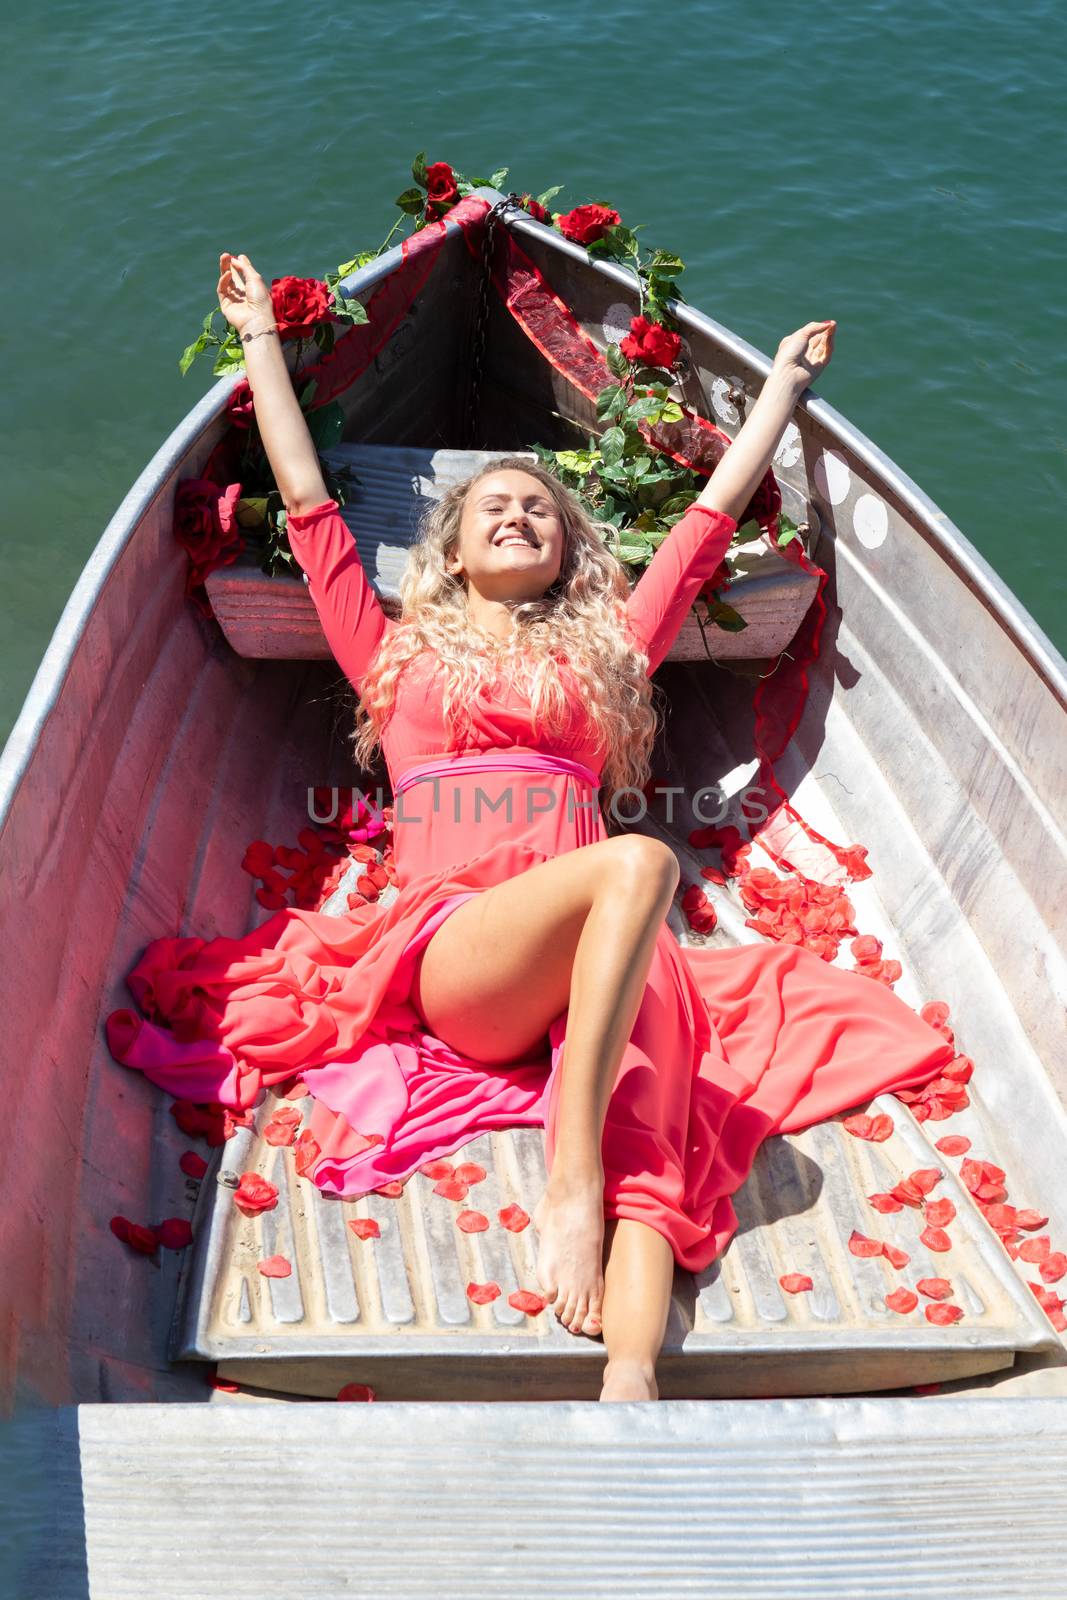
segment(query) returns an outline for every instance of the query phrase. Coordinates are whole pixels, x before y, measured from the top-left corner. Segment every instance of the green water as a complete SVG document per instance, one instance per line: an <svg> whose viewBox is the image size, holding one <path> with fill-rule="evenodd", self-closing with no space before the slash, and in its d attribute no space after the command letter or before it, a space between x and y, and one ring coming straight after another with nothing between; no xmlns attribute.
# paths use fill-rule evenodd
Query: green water
<svg viewBox="0 0 1067 1600"><path fill-rule="evenodd" d="M6 737L78 574L123 495L165 437L213 381L206 357L182 379L176 361L213 302L220 251L246 251L265 276L320 274L385 238L417 150L473 173L510 168L506 186L538 192L560 182L557 210L604 198L650 243L682 255L687 299L771 355L780 336L817 317L839 320L834 359L816 391L872 438L960 526L1062 651L1067 649L1063 504L1067 464L1063 60L1067 59L1065 10L1051 3L900 4L593 6L412 5L301 9L268 0L239 12L193 0L124 5L63 0L24 10L6 25L6 375L0 443L3 471L0 737Z"/></svg>

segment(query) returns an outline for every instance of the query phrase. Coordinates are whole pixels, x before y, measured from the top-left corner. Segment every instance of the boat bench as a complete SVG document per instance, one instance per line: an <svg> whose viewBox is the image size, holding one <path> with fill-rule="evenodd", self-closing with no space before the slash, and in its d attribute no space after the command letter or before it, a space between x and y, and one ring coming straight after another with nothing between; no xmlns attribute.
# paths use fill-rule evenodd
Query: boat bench
<svg viewBox="0 0 1067 1600"><path fill-rule="evenodd" d="M322 453L333 470L350 469L359 479L341 512L356 542L364 569L387 613L399 615L399 585L409 549L417 535L420 513L449 487L505 454L517 454L537 463L534 452L474 451L344 443ZM739 572L724 598L746 621L745 629L731 633L690 613L666 659L774 658L789 645L815 594L819 580L785 558L765 535L738 551ZM264 574L251 541L238 560L207 575L206 587L212 610L236 654L253 658L328 659L332 656L303 576ZM793 521L813 523L815 512L791 501L788 508ZM783 500L789 501L794 492L783 485Z"/></svg>

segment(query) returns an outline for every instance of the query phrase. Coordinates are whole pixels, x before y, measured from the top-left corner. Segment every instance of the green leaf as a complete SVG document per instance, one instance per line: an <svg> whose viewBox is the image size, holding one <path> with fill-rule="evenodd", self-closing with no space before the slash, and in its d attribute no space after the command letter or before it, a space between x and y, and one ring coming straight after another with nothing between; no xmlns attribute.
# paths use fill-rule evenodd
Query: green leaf
<svg viewBox="0 0 1067 1600"><path fill-rule="evenodd" d="M708 604L708 619L724 630L733 633L739 632L747 627L747 623L735 609L718 600L709 600Z"/></svg>
<svg viewBox="0 0 1067 1600"><path fill-rule="evenodd" d="M671 278L685 269L685 265L681 258L669 252L657 249L654 253L651 262L645 267L645 272L649 278Z"/></svg>
<svg viewBox="0 0 1067 1600"><path fill-rule="evenodd" d="M213 334L213 324L218 308L215 308L206 316L202 325L204 334Z"/></svg>
<svg viewBox="0 0 1067 1600"><path fill-rule="evenodd" d="M672 516L676 513L680 516L684 514L694 502L697 497L692 494L678 494L666 500L660 508L661 516Z"/></svg>
<svg viewBox="0 0 1067 1600"><path fill-rule="evenodd" d="M303 391L300 398L300 403L302 408L307 408L312 400L317 389L318 379L311 380L306 386Z"/></svg>
<svg viewBox="0 0 1067 1600"><path fill-rule="evenodd" d="M424 151L420 151L415 158L412 167L412 175L416 183L424 190L428 189L427 169Z"/></svg>
<svg viewBox="0 0 1067 1600"><path fill-rule="evenodd" d="M487 186L499 189L508 175L509 169L504 168L498 170L492 174Z"/></svg>
<svg viewBox="0 0 1067 1600"><path fill-rule="evenodd" d="M777 539L777 548L783 548L794 539L799 537L799 529L788 516L780 511L779 516L779 535Z"/></svg>
<svg viewBox="0 0 1067 1600"><path fill-rule="evenodd" d="M326 281L332 290L335 286L336 282L349 276L354 272L376 259L376 252L372 251L360 252L354 259L339 265L336 274L327 276ZM415 190L404 192L414 194Z"/></svg>
<svg viewBox="0 0 1067 1600"><path fill-rule="evenodd" d="M762 536L763 530L758 520L753 518L738 528L733 536L733 542L742 543L750 542Z"/></svg>
<svg viewBox="0 0 1067 1600"><path fill-rule="evenodd" d="M405 213L417 216L421 215L426 203L426 197L422 190L416 188L412 188L405 191L396 198L395 204Z"/></svg>
<svg viewBox="0 0 1067 1600"><path fill-rule="evenodd" d="M605 465L611 466L620 461L625 447L626 438L622 429L616 426L609 429L600 437L600 452Z"/></svg>
<svg viewBox="0 0 1067 1600"><path fill-rule="evenodd" d="M348 298L341 296L336 301L333 310L334 314L343 321L349 322L353 325L365 324L369 322L369 317L365 307L359 299L354 297Z"/></svg>
<svg viewBox="0 0 1067 1600"><path fill-rule="evenodd" d="M634 422L642 421L659 415L662 403L654 397L646 397L635 401L626 408L626 420Z"/></svg>
<svg viewBox="0 0 1067 1600"><path fill-rule="evenodd" d="M216 377L227 376L243 370L244 364L241 358L227 352L225 348L220 351L213 368L213 372Z"/></svg>
<svg viewBox="0 0 1067 1600"><path fill-rule="evenodd" d="M605 354L605 361L611 372L615 375L620 377L627 374L629 367L629 362L622 352L618 343L608 344Z"/></svg>
<svg viewBox="0 0 1067 1600"><path fill-rule="evenodd" d="M597 417L609 419L619 415L626 408L627 398L625 387L614 385L605 388L597 395Z"/></svg>
<svg viewBox="0 0 1067 1600"><path fill-rule="evenodd" d="M309 414L306 420L311 437L317 451L322 452L330 449L341 440L345 421L344 411L338 402L334 401Z"/></svg>
<svg viewBox="0 0 1067 1600"><path fill-rule="evenodd" d="M642 564L646 562L652 552L646 543L620 542L615 552L620 560L627 564Z"/></svg>
<svg viewBox="0 0 1067 1600"><path fill-rule="evenodd" d="M196 355L202 352L210 341L202 333L195 342L186 348L179 362L180 371L183 376L187 373Z"/></svg>
<svg viewBox="0 0 1067 1600"><path fill-rule="evenodd" d="M556 194L562 191L563 185L556 185L543 192L542 194L536 197L539 204L547 208L550 200L554 198Z"/></svg>

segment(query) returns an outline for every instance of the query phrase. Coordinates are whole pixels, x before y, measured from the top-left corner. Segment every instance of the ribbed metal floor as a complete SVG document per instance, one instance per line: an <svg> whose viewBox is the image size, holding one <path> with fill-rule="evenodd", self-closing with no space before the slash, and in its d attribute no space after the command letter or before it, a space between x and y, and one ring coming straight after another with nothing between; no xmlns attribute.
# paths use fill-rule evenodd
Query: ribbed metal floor
<svg viewBox="0 0 1067 1600"><path fill-rule="evenodd" d="M216 1359L221 1373L262 1388L325 1398L350 1381L369 1383L383 1399L596 1399L605 1347L562 1330L551 1309L533 1318L507 1304L513 1290L537 1287L535 1229L512 1233L496 1220L500 1209L516 1203L531 1216L546 1182L541 1130L512 1129L478 1137L447 1159L481 1164L488 1176L459 1203L434 1194L434 1180L416 1172L398 1199L373 1194L350 1202L328 1197L294 1171L292 1148L270 1146L260 1135L277 1101L268 1093L254 1129L242 1130L222 1147L200 1191L194 1250L183 1279L172 1350L175 1359ZM894 1118L895 1132L884 1144L855 1139L834 1121L764 1143L750 1179L733 1199L741 1224L723 1257L698 1277L679 1270L658 1374L661 1395L684 1398L863 1393L1009 1368L1017 1351L1058 1350L1059 1340L967 1191L902 1103L888 1095L871 1103ZM918 1242L924 1219L916 1208L879 1216L865 1200L920 1166L944 1171L935 1195L955 1202L951 1252L931 1254ZM921 1277L949 1276L965 1318L950 1327L932 1326L919 1311L903 1316L885 1306L884 1295ZM267 1176L281 1191L278 1208L251 1219L236 1210L231 1183L249 1169ZM907 1250L911 1261L899 1272L884 1258L857 1258L846 1246L853 1229ZM478 1209L490 1218L489 1231L467 1235L454 1220L462 1209ZM795 1270L812 1276L814 1290L795 1296L780 1289L778 1276ZM292 1261L290 1278L263 1278L256 1263L278 1253ZM466 1285L498 1282L501 1297L482 1307L467 1299ZM381 1237L359 1239L346 1224L354 1218L374 1218ZM345 905L346 879L324 909L337 912Z"/></svg>

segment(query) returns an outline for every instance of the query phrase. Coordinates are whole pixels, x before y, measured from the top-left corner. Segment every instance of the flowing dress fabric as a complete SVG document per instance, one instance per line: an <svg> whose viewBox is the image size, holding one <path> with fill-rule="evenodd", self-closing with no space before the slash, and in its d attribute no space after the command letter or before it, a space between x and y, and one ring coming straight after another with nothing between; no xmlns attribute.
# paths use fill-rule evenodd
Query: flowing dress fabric
<svg viewBox="0 0 1067 1600"><path fill-rule="evenodd" d="M140 1010L116 1010L106 1022L114 1057L179 1097L247 1110L264 1088L300 1076L314 1099L308 1128L320 1152L306 1172L326 1193L355 1197L455 1151L482 1130L543 1125L548 1169L554 1159L567 1012L555 1019L540 1051L501 1067L462 1056L432 1035L410 997L416 961L437 927L467 898L606 834L593 783L603 757L575 680L566 725L549 733L533 724L529 703L511 681L498 678L471 705L462 749L450 748L442 711L440 664L427 652L405 667L381 744L395 794L393 836L399 891L391 906L359 905L342 917L286 907L240 938L163 937L151 942L126 980ZM799 1130L889 1091L919 1087L939 1074L956 1053L943 1037L885 985L828 963L798 945L759 943L724 949L682 948L664 921L658 935L642 1001L607 1107L603 1139L606 1215L642 1220L667 1238L680 1267L700 1271L719 1255L738 1226L730 1196L744 1183L763 1138ZM335 657L356 689L391 620L379 605L335 500L288 518L288 533ZM628 622L653 671L662 662L701 587L721 561L737 522L720 512L694 505L660 546L628 601Z"/></svg>

